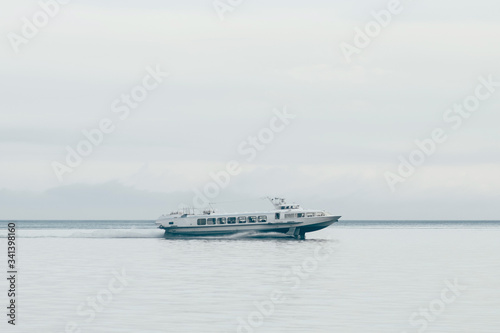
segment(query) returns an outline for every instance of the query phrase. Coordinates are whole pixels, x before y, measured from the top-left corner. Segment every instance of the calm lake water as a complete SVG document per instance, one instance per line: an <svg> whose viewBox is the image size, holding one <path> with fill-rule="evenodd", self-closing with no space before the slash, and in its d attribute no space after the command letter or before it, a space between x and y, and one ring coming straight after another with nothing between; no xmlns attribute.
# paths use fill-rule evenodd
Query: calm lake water
<svg viewBox="0 0 500 333"><path fill-rule="evenodd" d="M18 272L17 325L13 327L7 324L7 280L0 281L0 304L3 311L0 332L280 332L398 332L500 332L500 221L343 221L324 230L308 234L305 241L281 238L247 236L188 239L164 239L152 221L17 221ZM0 221L0 266L7 275L7 221Z"/></svg>

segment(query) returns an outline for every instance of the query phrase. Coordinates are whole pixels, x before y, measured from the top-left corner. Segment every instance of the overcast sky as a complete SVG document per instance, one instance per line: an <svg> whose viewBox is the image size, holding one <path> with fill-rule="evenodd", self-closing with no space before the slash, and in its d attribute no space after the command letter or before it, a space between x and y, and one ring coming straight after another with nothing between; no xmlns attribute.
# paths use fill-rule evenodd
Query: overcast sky
<svg viewBox="0 0 500 333"><path fill-rule="evenodd" d="M454 129L443 117L449 108L474 94L481 78L500 82L500 1L402 0L397 14L391 14L390 22L348 61L340 45L353 44L357 32L375 19L371 13L386 9L390 1L278 1L246 0L221 13L210 0L185 2L146 0L73 1L61 7L36 34L13 48L12 35L23 36L24 17L44 19L37 1L16 0L0 3L0 153L0 219L153 219L183 204L191 205L196 191L212 181L208 173L224 170L228 161L239 161L241 169L211 202L243 200L227 209L251 209L245 203L267 196L283 196L306 207L325 209L346 219L499 219L500 188L500 86ZM65 164L68 146L74 149L85 137L81 131L97 128L103 119L110 119L114 128L72 172L64 173L60 182L54 170L54 162ZM431 138L434 128L443 128L447 137L405 181L388 186L387 171L398 175L399 156L408 157L417 147L414 141ZM281 129L249 162L247 139L269 129L272 122ZM145 79L152 88L144 99L126 111L120 97L142 85ZM150 72L158 69L168 74L155 81ZM283 110L295 118L273 119Z"/></svg>

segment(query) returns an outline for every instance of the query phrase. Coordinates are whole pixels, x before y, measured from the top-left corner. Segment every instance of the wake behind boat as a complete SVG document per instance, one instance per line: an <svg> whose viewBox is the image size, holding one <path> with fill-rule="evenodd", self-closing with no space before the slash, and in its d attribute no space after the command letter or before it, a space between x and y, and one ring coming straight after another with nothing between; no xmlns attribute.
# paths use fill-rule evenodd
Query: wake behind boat
<svg viewBox="0 0 500 333"><path fill-rule="evenodd" d="M191 210L187 210L180 212L173 212L168 215L162 215L156 222L159 228L165 230L165 237L186 236L214 236L253 232L262 233L268 233L270 232L281 233L297 239L305 239L305 233L319 230L325 228L338 221L341 216L335 216L323 210L315 210L303 209L297 204L287 204L283 198L274 198L269 200L274 206L274 210L248 213L230 213L218 214L212 209L203 211L202 214L197 214Z"/></svg>

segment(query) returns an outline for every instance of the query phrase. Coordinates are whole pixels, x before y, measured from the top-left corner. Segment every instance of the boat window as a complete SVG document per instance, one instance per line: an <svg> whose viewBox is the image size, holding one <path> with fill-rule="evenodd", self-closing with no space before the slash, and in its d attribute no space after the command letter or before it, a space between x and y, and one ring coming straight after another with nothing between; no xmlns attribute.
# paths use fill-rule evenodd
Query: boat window
<svg viewBox="0 0 500 333"><path fill-rule="evenodd" d="M235 224L236 222L236 217L228 217L228 221L227 219L228 224Z"/></svg>
<svg viewBox="0 0 500 333"><path fill-rule="evenodd" d="M285 209L286 207L285 206L281 206L281 209Z"/></svg>
<svg viewBox="0 0 500 333"><path fill-rule="evenodd" d="M173 222L169 222L169 225L173 225L175 223Z"/></svg>
<svg viewBox="0 0 500 333"><path fill-rule="evenodd" d="M307 213L307 217L314 217L314 213Z"/></svg>
<svg viewBox="0 0 500 333"><path fill-rule="evenodd" d="M305 214L303 213L297 213L297 217L299 217L300 218L305 216Z"/></svg>
<svg viewBox="0 0 500 333"><path fill-rule="evenodd" d="M257 217L255 216L249 216L248 218L248 222L251 223L256 223L257 221Z"/></svg>
<svg viewBox="0 0 500 333"><path fill-rule="evenodd" d="M206 225L206 219L198 219L197 222L198 225Z"/></svg>
<svg viewBox="0 0 500 333"><path fill-rule="evenodd" d="M207 224L209 225L213 225L215 224L215 220L217 219L214 218L208 218L207 220Z"/></svg>
<svg viewBox="0 0 500 333"><path fill-rule="evenodd" d="M226 218L224 217L220 218L217 218L217 224L226 224Z"/></svg>
<svg viewBox="0 0 500 333"><path fill-rule="evenodd" d="M261 223L267 222L267 216L258 216L258 222L262 222Z"/></svg>
<svg viewBox="0 0 500 333"><path fill-rule="evenodd" d="M238 218L238 222L241 223L246 223L246 216L241 216Z"/></svg>
<svg viewBox="0 0 500 333"><path fill-rule="evenodd" d="M285 218L291 218L295 217L295 214L291 213L287 213L289 214L285 214Z"/></svg>
<svg viewBox="0 0 500 333"><path fill-rule="evenodd" d="M275 219L280 219L280 213L275 213Z"/></svg>

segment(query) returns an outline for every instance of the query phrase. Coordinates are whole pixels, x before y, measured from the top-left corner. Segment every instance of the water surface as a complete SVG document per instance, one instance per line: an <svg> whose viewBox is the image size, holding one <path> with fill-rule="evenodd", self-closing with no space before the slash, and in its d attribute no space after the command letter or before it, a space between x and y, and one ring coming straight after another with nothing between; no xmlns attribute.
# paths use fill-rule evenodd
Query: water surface
<svg viewBox="0 0 500 333"><path fill-rule="evenodd" d="M1 322L2 332L64 332L71 327L86 332L382 332L480 332L498 332L500 325L500 221L344 221L321 231L308 234L307 241L279 238L238 236L191 239L164 239L152 221L17 221L19 268L18 324L14 329ZM0 223L0 251L6 251L6 220ZM0 288L6 290L7 284L2 280ZM6 259L1 266L6 272Z"/></svg>

